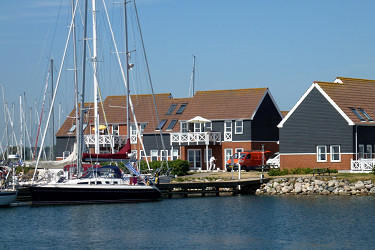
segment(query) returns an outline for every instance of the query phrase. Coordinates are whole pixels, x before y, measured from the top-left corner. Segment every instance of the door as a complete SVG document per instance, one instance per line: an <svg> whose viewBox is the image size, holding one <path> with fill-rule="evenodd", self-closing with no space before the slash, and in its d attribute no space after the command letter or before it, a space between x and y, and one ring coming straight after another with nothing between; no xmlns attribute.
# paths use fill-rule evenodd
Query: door
<svg viewBox="0 0 375 250"><path fill-rule="evenodd" d="M201 150L199 149L188 149L188 160L190 163L190 168L193 169L197 169L201 170Z"/></svg>

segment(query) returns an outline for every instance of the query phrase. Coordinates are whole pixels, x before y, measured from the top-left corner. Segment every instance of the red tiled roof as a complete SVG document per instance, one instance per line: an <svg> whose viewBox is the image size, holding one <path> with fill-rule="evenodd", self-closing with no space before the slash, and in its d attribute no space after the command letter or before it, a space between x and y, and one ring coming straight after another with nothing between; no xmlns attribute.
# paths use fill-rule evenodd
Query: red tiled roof
<svg viewBox="0 0 375 250"><path fill-rule="evenodd" d="M267 88L254 88L252 89L220 90L208 91L197 91L193 98L172 98L171 93L155 94L155 100L160 120L166 119L167 121L163 128L163 132L174 118L180 121L186 121L198 115L210 120L237 119L251 119L268 90ZM148 123L143 133L154 133L158 124L152 95L148 94L146 95L132 95L131 97L133 104L136 117L138 123ZM126 124L126 96L108 96L105 100L103 104L107 119L109 124ZM56 136L63 136L68 134L67 132L75 122L74 118L75 111L73 110L58 132ZM84 123L88 123L93 121L93 111L89 108ZM182 104L188 104L186 108L182 114L175 114ZM101 106L99 108L100 124L105 124L104 117ZM176 104L175 110L169 115L166 114L171 104ZM180 131L180 124L178 121L171 132L176 132ZM134 115L130 115L132 123ZM91 102L89 106L93 106Z"/></svg>
<svg viewBox="0 0 375 250"><path fill-rule="evenodd" d="M349 118L356 124L362 124L375 125L374 122L371 122L367 119L363 122L354 114L350 108L360 108L366 111L367 114L373 119L375 119L375 80L359 79L351 78L337 77L336 82L316 82L324 91Z"/></svg>

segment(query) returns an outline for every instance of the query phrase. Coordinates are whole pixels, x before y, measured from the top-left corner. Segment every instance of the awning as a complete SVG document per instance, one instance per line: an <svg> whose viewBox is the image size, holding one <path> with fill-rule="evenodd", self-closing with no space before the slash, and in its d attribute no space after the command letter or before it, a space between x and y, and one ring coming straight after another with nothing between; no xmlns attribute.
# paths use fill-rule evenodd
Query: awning
<svg viewBox="0 0 375 250"><path fill-rule="evenodd" d="M197 116L187 121L187 123L207 123L211 122L211 121L207 119L200 116Z"/></svg>

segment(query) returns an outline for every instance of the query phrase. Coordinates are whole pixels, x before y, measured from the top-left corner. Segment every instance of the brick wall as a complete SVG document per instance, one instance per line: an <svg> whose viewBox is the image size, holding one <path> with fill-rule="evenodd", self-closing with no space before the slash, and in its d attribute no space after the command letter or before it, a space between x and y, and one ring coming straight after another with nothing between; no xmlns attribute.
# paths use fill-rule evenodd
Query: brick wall
<svg viewBox="0 0 375 250"><path fill-rule="evenodd" d="M331 155L327 154L327 162L317 162L317 158L316 154L313 154L309 155L281 155L280 158L280 168L283 169L309 168L327 168L339 170L350 170L351 166L351 159L353 159L353 155L342 154L341 157L341 162L330 162L330 156Z"/></svg>

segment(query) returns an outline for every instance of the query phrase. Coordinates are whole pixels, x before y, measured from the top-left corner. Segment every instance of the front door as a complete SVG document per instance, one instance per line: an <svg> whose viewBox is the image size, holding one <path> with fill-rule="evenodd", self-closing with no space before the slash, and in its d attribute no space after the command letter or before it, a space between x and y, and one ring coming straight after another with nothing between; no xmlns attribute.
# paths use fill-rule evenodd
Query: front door
<svg viewBox="0 0 375 250"><path fill-rule="evenodd" d="M201 170L201 150L199 149L188 149L188 160L190 163L190 168L196 170Z"/></svg>

